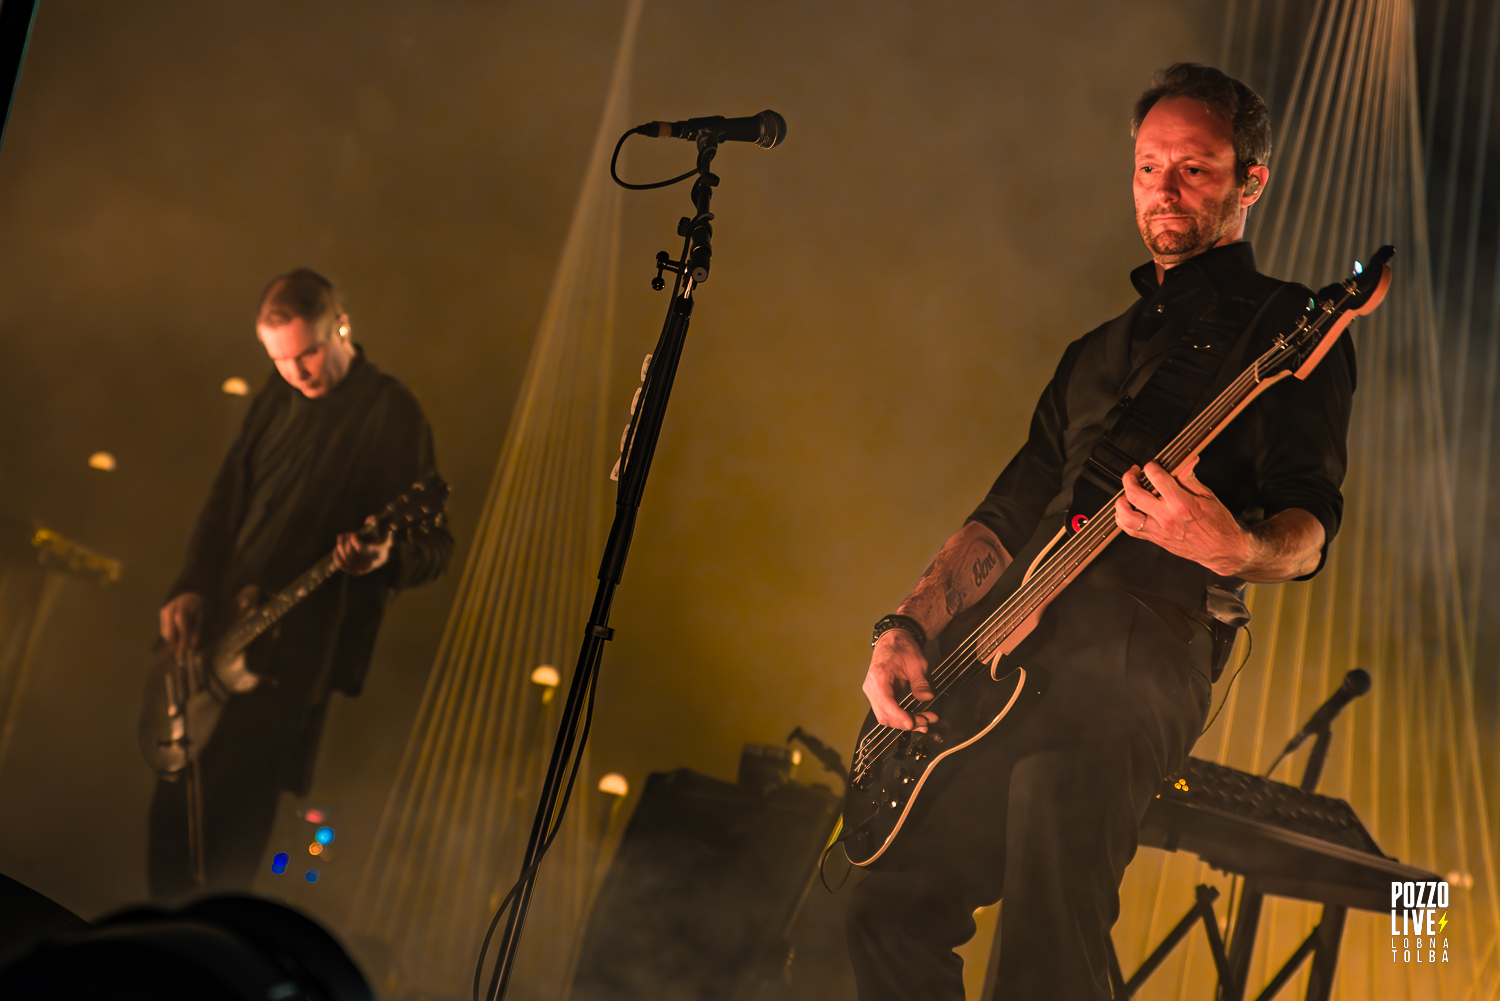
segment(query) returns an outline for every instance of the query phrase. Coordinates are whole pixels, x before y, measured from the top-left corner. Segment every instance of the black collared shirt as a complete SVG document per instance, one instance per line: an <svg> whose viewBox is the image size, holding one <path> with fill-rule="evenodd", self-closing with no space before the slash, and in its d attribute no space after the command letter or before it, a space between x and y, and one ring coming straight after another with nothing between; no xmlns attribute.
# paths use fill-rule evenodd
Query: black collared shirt
<svg viewBox="0 0 1500 1001"><path fill-rule="evenodd" d="M1035 409L1027 442L1006 467L971 518L992 528L1010 553L1018 554L1039 531L1051 536L1071 503L1073 483L1100 435L1116 418L1121 397L1139 390L1182 333L1173 318L1200 312L1215 297L1232 296L1262 304L1286 284L1257 273L1250 244L1242 242L1215 248L1169 270L1159 286L1153 263L1135 269L1130 277L1140 296L1125 313L1070 344ZM1196 474L1243 523L1252 524L1290 507L1306 510L1323 524L1328 544L1339 530L1343 504L1340 488L1347 465L1347 433L1355 381L1355 357L1347 331L1305 382L1290 377L1269 388L1204 451ZM1087 572L1099 582L1128 585L1139 583L1193 606L1213 574L1150 543L1121 536ZM1290 326L1312 293L1297 286L1275 299L1244 351L1244 365L1268 348L1277 331Z"/></svg>
<svg viewBox="0 0 1500 1001"><path fill-rule="evenodd" d="M192 591L203 595L223 613L243 584L255 584L267 593L281 589L333 548L339 534L358 529L364 520L436 467L431 430L415 398L400 382L379 370L359 350L344 378L326 395L309 399L272 369L265 385L254 397L238 436L223 463L191 537L183 569L170 595ZM384 568L357 578L339 574L281 620L281 638L259 652L276 663L261 665L272 672L321 672L320 653L331 649L334 663L325 684L354 695L361 687L385 604L392 592L429 583L445 570L454 543L442 526L398 539ZM309 664L291 663L306 653Z"/></svg>

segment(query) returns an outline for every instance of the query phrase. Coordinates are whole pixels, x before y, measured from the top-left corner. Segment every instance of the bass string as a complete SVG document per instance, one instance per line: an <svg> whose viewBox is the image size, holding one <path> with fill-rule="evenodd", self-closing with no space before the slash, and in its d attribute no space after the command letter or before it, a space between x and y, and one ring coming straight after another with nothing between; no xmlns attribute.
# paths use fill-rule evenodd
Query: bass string
<svg viewBox="0 0 1500 1001"><path fill-rule="evenodd" d="M318 587L331 576L335 566L330 553L284 589L272 597L255 616L248 620L229 635L229 644L238 649L243 648L260 636L310 592Z"/></svg>
<svg viewBox="0 0 1500 1001"><path fill-rule="evenodd" d="M1116 527L1112 512L1122 490L1019 590L937 666L931 678L937 698L974 673L1006 636L1035 611L1035 602L1057 587ZM1261 380L1260 371L1276 369L1318 334L1325 323L1342 314L1353 292L1347 290L1335 307L1292 333L1295 338L1278 341L1235 379L1158 454L1158 463L1171 468L1184 460L1241 403ZM877 724L859 744L860 757L867 759L872 753L878 755L908 730ZM897 704L909 713L922 703L909 693ZM873 748L868 747L872 738L880 742Z"/></svg>
<svg viewBox="0 0 1500 1001"><path fill-rule="evenodd" d="M931 675L935 696L940 696L984 666L989 654L1033 611L1038 600L1053 590L1075 570L1079 563L1110 537L1115 529L1114 504L1124 491L1120 492L1068 543L1008 601L944 660ZM1181 461L1202 438L1205 425L1213 425L1234 408L1257 380L1255 376L1264 357L1239 377L1159 455L1159 461L1169 466ZM861 743L862 756L878 755L908 730L883 726L874 727ZM909 693L898 703L906 712L914 711L922 703ZM879 741L873 749L868 746L872 739Z"/></svg>
<svg viewBox="0 0 1500 1001"><path fill-rule="evenodd" d="M1035 601L1057 587L1115 528L1113 510L1122 490L1070 541L939 665L931 677L936 695L941 696L959 681L973 674L984 662L985 653L992 653L994 648L1035 610ZM1204 435L1205 425L1214 425L1237 406L1257 381L1260 365L1282 349L1273 347L1237 378L1159 454L1165 465L1172 465L1184 458ZM881 725L871 729L859 746L864 757L881 752L908 730ZM908 693L898 704L907 712L917 708L921 702ZM880 741L873 749L868 746L872 739Z"/></svg>
<svg viewBox="0 0 1500 1001"><path fill-rule="evenodd" d="M1035 610L1033 601L1052 591L1087 556L1116 529L1113 512L1121 491L1070 541L958 647L943 660L931 676L936 698L975 672L1005 637ZM1259 372L1275 368L1298 350L1300 345L1288 343L1273 346L1237 377L1217 398L1186 426L1158 456L1159 463L1170 468L1184 460L1211 430L1239 405L1260 380ZM878 724L859 744L862 757L879 754L908 730ZM1318 332L1320 325L1337 312L1326 312L1317 321L1302 328L1300 340ZM910 713L922 703L909 693L900 700L899 706ZM880 741L873 749L868 746L872 738Z"/></svg>

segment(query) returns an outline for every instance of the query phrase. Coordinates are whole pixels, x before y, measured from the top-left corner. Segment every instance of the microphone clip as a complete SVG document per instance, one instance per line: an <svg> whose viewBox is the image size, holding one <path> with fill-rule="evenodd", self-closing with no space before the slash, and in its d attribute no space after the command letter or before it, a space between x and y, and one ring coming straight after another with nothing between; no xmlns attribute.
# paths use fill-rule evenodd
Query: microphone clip
<svg viewBox="0 0 1500 1001"><path fill-rule="evenodd" d="M657 274L650 283L653 290L660 291L664 289L666 283L662 272L669 271L675 274L681 274L684 269L682 265L672 260L667 251L659 251L656 257ZM691 222L685 216L683 222Z"/></svg>

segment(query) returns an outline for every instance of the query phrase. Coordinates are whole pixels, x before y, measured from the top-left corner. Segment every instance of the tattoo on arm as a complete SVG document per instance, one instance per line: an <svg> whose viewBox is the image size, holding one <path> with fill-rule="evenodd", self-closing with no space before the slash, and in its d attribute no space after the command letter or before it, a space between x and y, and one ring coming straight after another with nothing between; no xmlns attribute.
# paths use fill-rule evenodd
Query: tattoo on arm
<svg viewBox="0 0 1500 1001"><path fill-rule="evenodd" d="M1000 562L1000 551L993 541L987 538L980 538L970 545L964 561L970 566L974 585L980 588Z"/></svg>
<svg viewBox="0 0 1500 1001"><path fill-rule="evenodd" d="M922 622L925 615L939 615L938 608L944 609L950 619L971 606L992 582L997 570L1002 570L1009 561L1000 543L988 534L976 538L972 531L966 541L955 537L927 566L913 591L897 610L903 613L915 615ZM935 630L947 625L934 619L932 625Z"/></svg>
<svg viewBox="0 0 1500 1001"><path fill-rule="evenodd" d="M970 603L964 593L968 589L968 582L960 579L961 568L967 566L974 590L982 587L1001 562L1001 554L995 543L987 538L980 538L971 543L947 584L945 602L949 615L957 615Z"/></svg>
<svg viewBox="0 0 1500 1001"><path fill-rule="evenodd" d="M990 573L998 562L998 556L993 553L987 553L976 559L972 565L972 569L975 586L981 586Z"/></svg>

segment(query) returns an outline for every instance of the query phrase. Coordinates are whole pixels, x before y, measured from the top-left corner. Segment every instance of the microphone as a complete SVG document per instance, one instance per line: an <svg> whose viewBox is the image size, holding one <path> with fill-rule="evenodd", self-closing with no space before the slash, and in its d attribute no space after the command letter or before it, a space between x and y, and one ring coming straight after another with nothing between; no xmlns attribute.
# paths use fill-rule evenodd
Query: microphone
<svg viewBox="0 0 1500 1001"><path fill-rule="evenodd" d="M653 138L672 137L695 141L703 134L714 134L719 141L739 141L752 142L766 149L773 148L786 137L786 124L782 116L770 109L755 116L728 118L717 116L695 118L676 122L653 122L637 127L634 132Z"/></svg>
<svg viewBox="0 0 1500 1001"><path fill-rule="evenodd" d="M1293 752L1308 738L1326 730L1347 704L1371 689L1371 677L1367 671L1357 668L1347 673L1341 686L1313 715L1296 735L1291 739L1281 757Z"/></svg>

